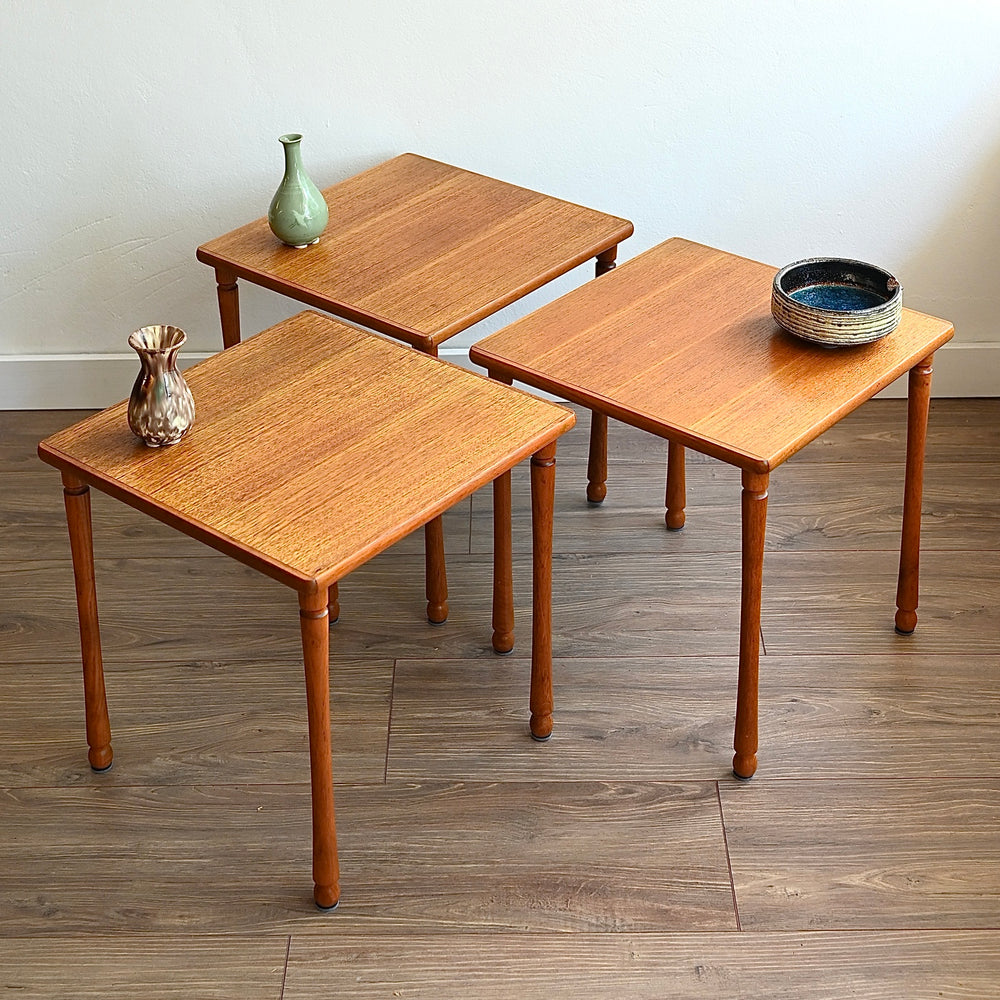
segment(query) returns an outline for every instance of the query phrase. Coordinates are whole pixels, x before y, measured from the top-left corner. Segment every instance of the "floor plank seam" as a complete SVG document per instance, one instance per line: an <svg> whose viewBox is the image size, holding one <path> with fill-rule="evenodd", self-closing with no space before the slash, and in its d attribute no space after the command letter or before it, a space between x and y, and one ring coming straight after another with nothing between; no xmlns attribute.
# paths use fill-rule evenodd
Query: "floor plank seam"
<svg viewBox="0 0 1000 1000"><path fill-rule="evenodd" d="M726 828L725 818L719 781L715 781L715 785L723 842L732 897L736 926L736 932L742 932L742 928L738 901Z"/></svg>
<svg viewBox="0 0 1000 1000"><path fill-rule="evenodd" d="M286 949L281 983L278 1000L284 1000L286 982L289 964L290 949L292 938L289 933L286 940Z"/></svg>
<svg viewBox="0 0 1000 1000"><path fill-rule="evenodd" d="M396 676L398 660L394 660L389 690L389 699L386 728L383 774L383 785L389 785L389 767L391 748L391 740L393 728L393 714L396 686Z"/></svg>

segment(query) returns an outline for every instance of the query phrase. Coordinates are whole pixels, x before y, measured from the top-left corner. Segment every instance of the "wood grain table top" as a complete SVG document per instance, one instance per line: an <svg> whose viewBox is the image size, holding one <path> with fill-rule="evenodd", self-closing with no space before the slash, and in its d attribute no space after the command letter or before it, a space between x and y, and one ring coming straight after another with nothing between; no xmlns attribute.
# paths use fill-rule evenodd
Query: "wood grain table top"
<svg viewBox="0 0 1000 1000"><path fill-rule="evenodd" d="M906 309L895 332L869 345L830 349L795 338L778 327L770 312L771 285L776 268L675 237L479 342L469 351L472 360L490 370L553 393L751 471L768 472L953 337L953 327L949 322Z"/></svg>
<svg viewBox="0 0 1000 1000"><path fill-rule="evenodd" d="M324 190L331 218L319 243L300 250L285 246L272 235L264 217L200 246L196 254L201 261L427 350L628 237L634 229L629 221L413 154L403 154Z"/></svg>
<svg viewBox="0 0 1000 1000"><path fill-rule="evenodd" d="M124 401L44 440L38 447L43 460L305 593L330 584L568 430L576 420L572 411L315 313L305 311L184 372L197 404L195 426L176 446L149 449L130 433Z"/></svg>

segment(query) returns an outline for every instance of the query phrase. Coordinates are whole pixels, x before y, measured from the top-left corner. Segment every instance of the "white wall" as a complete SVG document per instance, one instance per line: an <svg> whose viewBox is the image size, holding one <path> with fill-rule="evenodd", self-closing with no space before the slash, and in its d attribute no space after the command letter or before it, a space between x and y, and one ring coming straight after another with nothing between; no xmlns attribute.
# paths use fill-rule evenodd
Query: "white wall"
<svg viewBox="0 0 1000 1000"><path fill-rule="evenodd" d="M282 170L278 134L301 130L306 165L322 187L403 151L414 151L630 218L637 234L621 248L620 261L672 235L682 235L778 265L810 255L833 254L872 260L899 274L908 306L949 318L957 327L956 347L938 352L939 391L1000 395L1000 5L993 0L839 0L837 4L786 0L253 0L173 0L169 5L119 0L0 0L0 207L0 406L106 403L126 395L132 378L102 361L130 355L124 341L132 328L165 321L187 329L191 353L217 350L219 337L212 272L193 257L197 244L264 213ZM244 283L242 300L245 331L261 328L299 307ZM584 279L578 272L449 345L461 346ZM101 358L75 371L53 354Z"/></svg>

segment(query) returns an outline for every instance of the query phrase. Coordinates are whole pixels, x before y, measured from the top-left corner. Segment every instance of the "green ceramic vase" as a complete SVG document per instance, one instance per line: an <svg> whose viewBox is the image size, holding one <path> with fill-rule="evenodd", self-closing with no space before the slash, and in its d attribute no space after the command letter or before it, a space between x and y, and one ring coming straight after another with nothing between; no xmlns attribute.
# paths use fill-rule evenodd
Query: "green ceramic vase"
<svg viewBox="0 0 1000 1000"><path fill-rule="evenodd" d="M292 247L303 248L318 241L328 222L328 207L322 194L302 166L300 145L302 138L301 134L293 133L278 137L284 148L285 169L282 180L270 204L268 219L271 230L279 240Z"/></svg>

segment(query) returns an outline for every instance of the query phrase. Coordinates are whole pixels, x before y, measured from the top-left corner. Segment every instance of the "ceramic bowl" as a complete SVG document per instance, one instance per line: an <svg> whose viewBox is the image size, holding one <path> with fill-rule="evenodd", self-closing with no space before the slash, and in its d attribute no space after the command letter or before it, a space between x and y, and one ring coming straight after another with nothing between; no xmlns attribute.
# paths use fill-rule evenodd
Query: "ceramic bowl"
<svg viewBox="0 0 1000 1000"><path fill-rule="evenodd" d="M776 321L788 332L809 341L831 347L872 343L891 333L899 323L902 307L902 290L898 281L884 269L864 262L835 258L812 258L787 265L776 274L772 287L771 310Z"/></svg>

